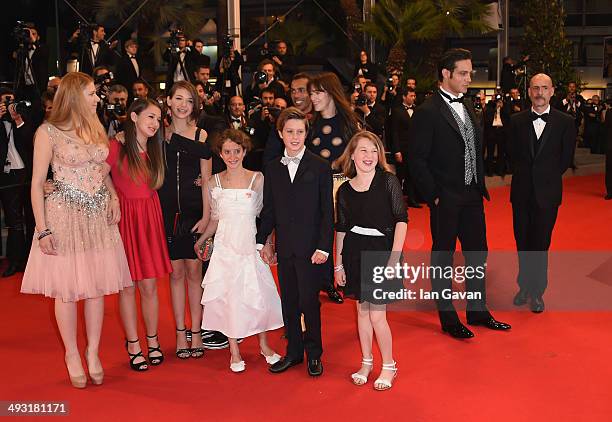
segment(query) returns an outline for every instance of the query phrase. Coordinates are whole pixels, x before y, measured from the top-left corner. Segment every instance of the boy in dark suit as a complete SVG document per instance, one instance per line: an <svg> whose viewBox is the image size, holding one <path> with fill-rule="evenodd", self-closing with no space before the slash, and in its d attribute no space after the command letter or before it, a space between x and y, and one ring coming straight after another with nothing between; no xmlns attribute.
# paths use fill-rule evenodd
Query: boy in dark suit
<svg viewBox="0 0 612 422"><path fill-rule="evenodd" d="M277 121L277 129L285 146L284 155L269 162L265 167L264 202L257 237L258 248L264 262L271 263L275 260L272 244L266 244L267 237L274 229L276 236L276 250L278 257L278 272L283 313L288 342L286 355L278 362L270 367L270 372L279 373L302 362L305 350L308 361L308 373L312 376L321 375L323 370L321 359L322 349L319 292L323 278L323 265L327 260L332 249L333 237L333 209L331 169L328 162L307 150L304 145L308 127L306 115L293 106L282 111ZM302 333L300 319L300 314L304 315L306 331Z"/></svg>

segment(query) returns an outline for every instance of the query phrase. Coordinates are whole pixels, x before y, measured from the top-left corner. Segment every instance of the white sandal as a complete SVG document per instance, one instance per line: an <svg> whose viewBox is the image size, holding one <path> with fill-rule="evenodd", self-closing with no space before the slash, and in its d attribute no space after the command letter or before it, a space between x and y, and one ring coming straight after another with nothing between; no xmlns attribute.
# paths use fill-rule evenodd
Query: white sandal
<svg viewBox="0 0 612 422"><path fill-rule="evenodd" d="M363 385L367 383L368 377L363 375L357 372L350 375L353 382L353 384L359 386ZM371 358L362 358L362 363L361 361L362 366L368 366L372 367L373 365L373 357Z"/></svg>
<svg viewBox="0 0 612 422"><path fill-rule="evenodd" d="M382 364L382 370L389 370L393 371L393 377L389 380L380 377L374 381L374 389L377 391L384 391L390 389L392 386L393 381L397 375L397 370L396 363L394 360L393 363L387 364ZM381 385L383 387L377 387L377 385Z"/></svg>
<svg viewBox="0 0 612 422"><path fill-rule="evenodd" d="M272 365L280 361L281 357L279 354L275 353L269 356L265 355L263 351L260 351L261 355L264 356L265 360L266 360L267 364Z"/></svg>
<svg viewBox="0 0 612 422"><path fill-rule="evenodd" d="M232 372L237 373L245 371L245 363L242 359L242 361L234 363L233 364L230 360L230 368Z"/></svg>

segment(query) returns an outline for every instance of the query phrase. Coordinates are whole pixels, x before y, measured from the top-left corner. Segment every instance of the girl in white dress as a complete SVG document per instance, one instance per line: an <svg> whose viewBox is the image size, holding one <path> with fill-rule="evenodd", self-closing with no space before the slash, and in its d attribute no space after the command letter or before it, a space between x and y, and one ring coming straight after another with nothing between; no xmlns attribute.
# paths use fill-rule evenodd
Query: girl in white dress
<svg viewBox="0 0 612 422"><path fill-rule="evenodd" d="M202 300L204 307L202 326L204 330L220 331L228 337L231 355L230 368L233 372L245 371L245 363L240 354L237 339L258 334L261 353L270 365L275 363L281 358L267 344L266 331L283 327L281 303L270 268L264 263L256 249L256 219L263 205L263 175L259 172L253 172L243 168L242 161L252 145L247 135L236 129L224 130L215 146L217 151L227 166L227 170L213 176L209 183L210 190L211 218L207 228L195 245L196 252L201 255L200 249L208 237L215 235L213 252L202 285L204 289Z"/></svg>

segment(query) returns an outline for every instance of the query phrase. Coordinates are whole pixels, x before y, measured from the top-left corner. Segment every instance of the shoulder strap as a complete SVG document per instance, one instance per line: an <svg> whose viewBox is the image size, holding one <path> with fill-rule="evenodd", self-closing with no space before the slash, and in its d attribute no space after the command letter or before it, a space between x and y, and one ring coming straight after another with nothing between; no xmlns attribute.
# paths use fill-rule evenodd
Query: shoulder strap
<svg viewBox="0 0 612 422"><path fill-rule="evenodd" d="M254 172L254 173L251 180L249 185L247 189L251 190L256 177L257 177L257 172Z"/></svg>
<svg viewBox="0 0 612 422"><path fill-rule="evenodd" d="M214 176L215 177L215 181L217 185L217 187L222 188L222 186L221 186L218 174L217 172Z"/></svg>
<svg viewBox="0 0 612 422"><path fill-rule="evenodd" d="M195 140L198 141L199 141L200 135L202 129L198 127L197 128L195 134Z"/></svg>

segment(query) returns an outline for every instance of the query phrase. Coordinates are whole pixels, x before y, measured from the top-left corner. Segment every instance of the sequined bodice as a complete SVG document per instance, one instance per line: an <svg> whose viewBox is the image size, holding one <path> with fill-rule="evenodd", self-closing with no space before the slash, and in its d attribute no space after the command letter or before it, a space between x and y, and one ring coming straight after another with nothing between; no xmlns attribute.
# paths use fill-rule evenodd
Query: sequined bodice
<svg viewBox="0 0 612 422"><path fill-rule="evenodd" d="M52 125L47 125L48 134L52 144L53 154L51 165L53 172L55 181L70 185L80 190L90 194L97 193L103 183L104 179L110 170L110 166L105 162L109 152L108 146L104 144L96 144L86 145L78 140L67 136Z"/></svg>

